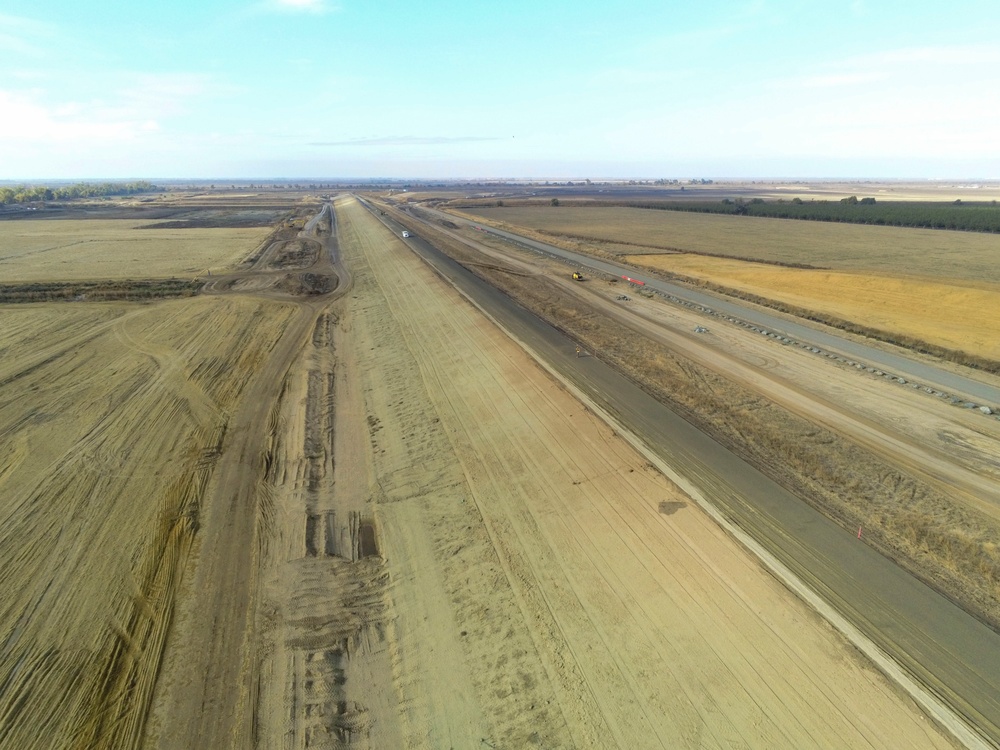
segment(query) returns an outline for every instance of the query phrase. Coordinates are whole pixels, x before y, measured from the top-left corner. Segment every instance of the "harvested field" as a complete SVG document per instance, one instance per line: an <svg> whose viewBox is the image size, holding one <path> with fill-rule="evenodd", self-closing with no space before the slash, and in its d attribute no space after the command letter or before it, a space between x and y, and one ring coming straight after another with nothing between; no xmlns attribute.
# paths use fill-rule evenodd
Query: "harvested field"
<svg viewBox="0 0 1000 750"><path fill-rule="evenodd" d="M5 283L22 282L160 278L174 276L197 276L212 272L217 273L236 265L270 234L270 227L225 228L149 229L146 221L114 219L60 220L28 220L0 222L0 277Z"/></svg>
<svg viewBox="0 0 1000 750"><path fill-rule="evenodd" d="M466 213L575 240L633 244L646 247L649 252L669 250L791 264L803 264L828 269L992 283L1000 283L1000 271L995 260L1000 252L1000 236L963 232L854 225L621 208L527 207L480 208ZM629 254L642 252L633 248Z"/></svg>
<svg viewBox="0 0 1000 750"><path fill-rule="evenodd" d="M138 307L127 305L35 305L0 309L0 422L4 428L0 467L0 564L5 572L0 595L0 747L136 747L141 737L183 568L196 536L208 478L225 442L230 411L291 317L291 305L218 296Z"/></svg>
<svg viewBox="0 0 1000 750"><path fill-rule="evenodd" d="M989 285L855 272L821 271L779 267L726 259L683 254L663 255L626 255L624 259L637 265L703 280L795 306L856 322L878 330L895 332L939 346L996 360L1000 359L1000 284Z"/></svg>

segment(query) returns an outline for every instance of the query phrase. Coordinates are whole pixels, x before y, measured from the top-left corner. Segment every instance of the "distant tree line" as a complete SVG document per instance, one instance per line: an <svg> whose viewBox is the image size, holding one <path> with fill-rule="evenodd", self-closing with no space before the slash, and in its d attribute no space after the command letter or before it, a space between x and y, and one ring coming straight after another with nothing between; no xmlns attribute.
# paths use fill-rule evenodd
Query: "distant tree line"
<svg viewBox="0 0 1000 750"><path fill-rule="evenodd" d="M952 203L932 202L878 202L873 198L860 198L853 196L837 201L818 200L805 202L800 199L769 201L757 198L746 201L742 199L726 199L720 202L690 201L643 203L628 203L632 207L653 209L835 222L1000 233L1000 208L996 201L968 203L957 200Z"/></svg>
<svg viewBox="0 0 1000 750"><path fill-rule="evenodd" d="M136 181L124 183L115 183L109 182L97 184L86 182L52 188L44 185L9 187L0 187L0 205L46 201L109 196L124 196L159 191L162 189L146 181Z"/></svg>

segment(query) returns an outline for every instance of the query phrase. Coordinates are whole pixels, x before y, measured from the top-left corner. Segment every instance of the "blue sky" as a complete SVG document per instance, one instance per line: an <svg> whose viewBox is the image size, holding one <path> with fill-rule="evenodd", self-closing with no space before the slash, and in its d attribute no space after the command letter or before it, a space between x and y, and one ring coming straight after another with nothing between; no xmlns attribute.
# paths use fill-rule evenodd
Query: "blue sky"
<svg viewBox="0 0 1000 750"><path fill-rule="evenodd" d="M521 0L485 3L444 0L174 0L169 3L69 0L29 3L0 0L0 179L164 177L245 178L285 177L734 178L801 177L1000 178L1000 3L845 0L837 3L800 0L612 2Z"/></svg>

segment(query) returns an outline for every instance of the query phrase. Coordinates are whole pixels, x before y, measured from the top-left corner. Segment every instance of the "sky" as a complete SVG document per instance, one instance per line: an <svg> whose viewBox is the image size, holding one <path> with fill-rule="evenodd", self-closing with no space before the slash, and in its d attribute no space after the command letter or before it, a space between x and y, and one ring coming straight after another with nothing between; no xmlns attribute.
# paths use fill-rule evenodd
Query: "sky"
<svg viewBox="0 0 1000 750"><path fill-rule="evenodd" d="M159 178L752 179L797 178L1000 179L1000 4L993 0L840 0L603 0L507 0L499 2L436 0L174 0L168 3L103 0L51 0L35 3L0 1L0 180Z"/></svg>

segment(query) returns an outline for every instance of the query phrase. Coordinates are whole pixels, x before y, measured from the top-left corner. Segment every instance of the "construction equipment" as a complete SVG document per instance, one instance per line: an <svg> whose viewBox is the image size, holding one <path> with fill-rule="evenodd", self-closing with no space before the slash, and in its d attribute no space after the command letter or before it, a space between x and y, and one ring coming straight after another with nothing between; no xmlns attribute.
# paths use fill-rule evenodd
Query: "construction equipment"
<svg viewBox="0 0 1000 750"><path fill-rule="evenodd" d="M584 280L584 277L582 273L577 271L578 272L573 272L572 277L575 280L580 281Z"/></svg>

